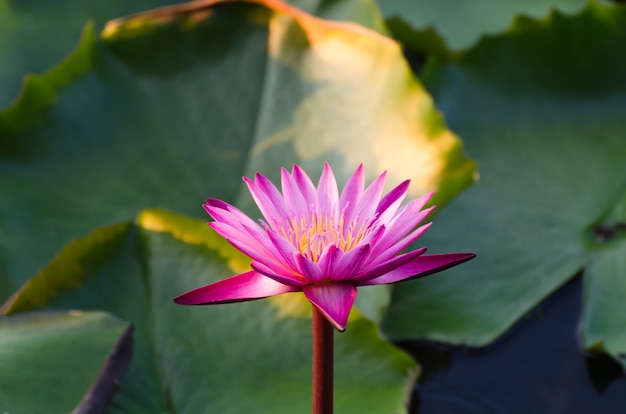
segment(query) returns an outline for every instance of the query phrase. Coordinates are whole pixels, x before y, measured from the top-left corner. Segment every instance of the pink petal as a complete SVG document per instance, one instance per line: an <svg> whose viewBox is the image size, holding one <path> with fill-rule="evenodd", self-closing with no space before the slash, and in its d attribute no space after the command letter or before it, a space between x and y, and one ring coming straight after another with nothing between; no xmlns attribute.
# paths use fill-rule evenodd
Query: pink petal
<svg viewBox="0 0 626 414"><path fill-rule="evenodd" d="M364 187L364 171L362 163L347 181L341 193L339 204L340 212L344 213L347 220L351 217L363 193Z"/></svg>
<svg viewBox="0 0 626 414"><path fill-rule="evenodd" d="M337 262L332 274L338 275L335 280L342 280L349 279L358 272L364 262L370 257L371 249L370 244L362 244L344 254Z"/></svg>
<svg viewBox="0 0 626 414"><path fill-rule="evenodd" d="M255 246L256 242L254 238L248 234L243 232L245 230L241 230L231 227L229 224L221 222L214 221L207 224L217 233L229 241L234 246L248 256L248 251L255 257L259 256Z"/></svg>
<svg viewBox="0 0 626 414"><path fill-rule="evenodd" d="M240 251L254 260L260 261L270 266L284 268L287 272L289 268L281 256L267 248L272 245L265 239L260 244L259 239L255 238L256 234L244 233L227 225L229 224L218 222L211 222L207 224ZM295 262L292 268L295 269Z"/></svg>
<svg viewBox="0 0 626 414"><path fill-rule="evenodd" d="M385 261L394 256L406 248L424 233L432 224L432 221L419 227L401 240L397 241L393 238L388 238L385 240L381 238L376 244L372 243L374 247L372 255L375 259L371 263L375 265L383 261ZM390 244L387 240L391 239L396 244Z"/></svg>
<svg viewBox="0 0 626 414"><path fill-rule="evenodd" d="M270 241L266 234L268 232L259 226L254 224L254 222L251 228L247 223L235 223L219 221L208 222L208 226L225 238L233 238L245 244L254 248L259 244L263 246L269 245ZM268 249L264 249L265 252Z"/></svg>
<svg viewBox="0 0 626 414"><path fill-rule="evenodd" d="M344 255L344 251L333 244L328 244L325 248L323 252L322 252L318 261L318 265L327 279L334 280L338 280L336 275L334 273L336 266Z"/></svg>
<svg viewBox="0 0 626 414"><path fill-rule="evenodd" d="M292 171L292 176L296 184L296 188L301 192L302 196L306 203L307 207L314 206L316 203L316 196L317 192L315 187L313 183L308 176L298 165L294 165Z"/></svg>
<svg viewBox="0 0 626 414"><path fill-rule="evenodd" d="M379 244L380 239L382 238L386 231L386 227L383 225L381 225L376 228L369 234L361 240L359 244L370 244L370 246L374 246L378 244Z"/></svg>
<svg viewBox="0 0 626 414"><path fill-rule="evenodd" d="M244 182L246 183L253 198L259 209L265 218L268 224L275 230L285 226L285 218L289 216L286 204L281 194L271 181L262 175L257 173L255 176L255 182L246 177L243 178Z"/></svg>
<svg viewBox="0 0 626 414"><path fill-rule="evenodd" d="M286 204L291 210L292 215L296 217L307 216L309 215L309 207L302 193L298 187L294 179L286 169L282 167L281 172L281 185L282 191Z"/></svg>
<svg viewBox="0 0 626 414"><path fill-rule="evenodd" d="M318 265L323 275L323 280L332 281L339 281L351 279L358 271L361 267L362 263L366 261L370 256L370 246L367 244L360 245L350 251L346 252L332 244L326 247L319 260Z"/></svg>
<svg viewBox="0 0 626 414"><path fill-rule="evenodd" d="M363 198L361 201L370 205L373 204L373 207L376 208L380 201L380 197L384 188L386 177L388 172L384 171L366 188L363 194Z"/></svg>
<svg viewBox="0 0 626 414"><path fill-rule="evenodd" d="M373 244L374 255L382 254L405 237L406 235L415 230L415 228L423 219L427 217L434 208L434 206L420 211L421 200L420 203L415 204L411 203L402 208L400 213L390 222L388 223L385 234L378 242L375 246Z"/></svg>
<svg viewBox="0 0 626 414"><path fill-rule="evenodd" d="M294 287L300 287L308 283L300 274L290 273L282 273L279 268L278 270L268 266L261 262L253 261L250 266L257 272L282 284Z"/></svg>
<svg viewBox="0 0 626 414"><path fill-rule="evenodd" d="M281 284L265 276L254 271L250 271L211 284L194 289L183 294L174 299L174 302L181 305L195 305L214 304L243 301L258 299L276 295L284 293L298 291L299 289L294 287Z"/></svg>
<svg viewBox="0 0 626 414"><path fill-rule="evenodd" d="M384 196L378 205L376 211L378 223L386 223L394 216L405 197L408 191L410 180L406 180L397 186Z"/></svg>
<svg viewBox="0 0 626 414"><path fill-rule="evenodd" d="M339 205L339 197L336 179L331 168L328 163L325 163L323 170L318 183L317 192L317 197L320 209L322 214L329 215L333 212L337 212Z"/></svg>
<svg viewBox="0 0 626 414"><path fill-rule="evenodd" d="M345 330L349 314L357 294L357 290L355 286L351 284L336 283L324 283L326 284L311 285L303 287L303 292L309 301L320 310L333 326L338 330L342 332Z"/></svg>
<svg viewBox="0 0 626 414"><path fill-rule="evenodd" d="M399 267L383 275L366 281L362 281L359 285L367 285L388 284L411 279L427 276L432 274L449 268L470 260L476 256L474 253L451 253L447 254L443 254L419 256L414 260Z"/></svg>
<svg viewBox="0 0 626 414"><path fill-rule="evenodd" d="M217 199L208 198L203 206L205 210L214 220L228 223L231 227L238 228L243 224L253 228L258 228L260 232L262 230L261 226L235 207Z"/></svg>
<svg viewBox="0 0 626 414"><path fill-rule="evenodd" d="M299 269L295 258L296 254L300 254L300 252L295 246L278 234L268 230L267 234L273 246L277 252L282 258L284 263L293 269Z"/></svg>
<svg viewBox="0 0 626 414"><path fill-rule="evenodd" d="M254 244L254 239L245 232L245 230L240 226L236 228L225 222L216 221L212 221L207 223L208 226L221 236L227 239L232 238L239 240L243 238L248 240L248 244Z"/></svg>
<svg viewBox="0 0 626 414"><path fill-rule="evenodd" d="M411 262L424 253L427 249L425 247L420 249L408 252L398 256L396 256L384 262L374 266L364 268L362 272L350 279L354 282L358 282L359 285L363 284L361 282L384 275L405 264Z"/></svg>
<svg viewBox="0 0 626 414"><path fill-rule="evenodd" d="M302 254L298 254L295 256L299 269L306 280L313 282L318 282L324 279L324 274L321 269L317 264L302 255Z"/></svg>
<svg viewBox="0 0 626 414"><path fill-rule="evenodd" d="M261 237L254 231L249 234L256 239L256 244L251 247L260 259L259 261L268 265L268 266L286 274L298 274L302 273L295 257L301 253L291 243L275 232L268 230Z"/></svg>
<svg viewBox="0 0 626 414"><path fill-rule="evenodd" d="M433 205L427 209L423 210L422 209L432 196L433 193L428 193L410 202L399 210L395 217L389 222L387 226L389 230L393 230L393 234L400 235L400 238L416 227L418 223L422 221L435 207Z"/></svg>
<svg viewBox="0 0 626 414"><path fill-rule="evenodd" d="M386 172L384 172L366 188L354 212L352 217L345 216L346 223L349 223L353 220L357 220L356 228L360 228L366 220L370 220L374 218L374 214L380 202L380 198L385 184Z"/></svg>

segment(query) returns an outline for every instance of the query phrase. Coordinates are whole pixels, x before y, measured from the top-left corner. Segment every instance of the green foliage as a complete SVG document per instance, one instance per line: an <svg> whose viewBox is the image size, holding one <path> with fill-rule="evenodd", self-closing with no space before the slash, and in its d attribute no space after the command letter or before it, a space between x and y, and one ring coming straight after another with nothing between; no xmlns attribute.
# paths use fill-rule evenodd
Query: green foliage
<svg viewBox="0 0 626 414"><path fill-rule="evenodd" d="M208 196L250 204L250 196L242 197L241 176L260 171L276 178L280 168L298 162L314 174L328 160L342 178L364 161L371 176L388 167L393 182L414 178L413 195L439 188L437 202L442 203L473 181L474 165L462 155L460 141L445 128L429 97L411 74L396 44L373 32L362 32L352 27L269 10L259 6L233 4L206 18L199 9L176 17L142 16L108 25L100 42L87 30L77 50L61 67L69 74L59 81L61 69L28 80L23 97L0 117L1 153L0 173L6 178L0 210L7 218L1 238L5 247L1 265L7 269L8 285L0 294L5 296L47 262L64 244L98 226L131 219L144 207L161 207L203 218L200 203ZM377 79L391 79L374 89L367 86Z"/></svg>
<svg viewBox="0 0 626 414"><path fill-rule="evenodd" d="M46 0L0 0L0 54L3 63L0 67L0 108L6 107L14 100L20 89L24 75L33 72L41 72L47 70L71 52L87 20L92 20L99 31L107 20L123 15L137 12L149 8L177 2L176 0L138 0L134 1L120 0L99 1L65 0L50 2Z"/></svg>
<svg viewBox="0 0 626 414"><path fill-rule="evenodd" d="M622 330L626 324L626 312L623 299L626 295L626 279L623 274L626 267L626 194L622 193L621 199L614 203L613 209L594 226L592 235L594 244L592 250L589 266L585 269L584 308L582 323L584 346L595 351L608 353L618 358L622 363L626 365L626 336Z"/></svg>
<svg viewBox="0 0 626 414"><path fill-rule="evenodd" d="M616 231L611 240L598 240L594 229L600 225L612 227L621 220L626 186L626 142L624 138L626 101L625 56L621 51L626 41L626 8L591 4L582 14L574 18L555 13L548 21L520 20L509 34L484 41L454 64L429 66L424 78L452 128L464 137L468 152L477 159L481 169L481 181L454 201L440 216L424 240L434 249L456 250L471 244L478 254L476 261L437 277L412 283L395 290L391 308L383 325L386 333L393 338L423 337L456 344L485 345L494 340L540 301L585 267L585 293L584 336L587 347L606 340L605 348L617 357L625 352L623 266L623 233ZM411 319L404 317L408 312L421 317Z"/></svg>
<svg viewBox="0 0 626 414"><path fill-rule="evenodd" d="M440 0L436 2L425 0L406 1L402 0L380 0L382 11L388 17L391 30L399 40L414 47L423 49L443 57L472 48L483 38L506 34L516 20L520 18L543 19L554 11L570 15L578 13L586 6L587 0L485 0L466 2L461 2L454 0Z"/></svg>
<svg viewBox="0 0 626 414"><path fill-rule="evenodd" d="M75 52L46 74L29 76L17 101L0 115L0 165L2 230L0 234L0 297L7 297L34 274L3 307L10 314L41 309L106 310L136 325L133 363L110 412L249 412L253 409L270 412L307 412L309 407L310 357L309 308L296 295L260 302L211 308L178 308L170 299L186 290L246 270L249 263L201 223L164 213L141 213L136 225L130 222L146 207L163 208L207 220L199 205L208 196L235 202L255 215L239 177L260 171L276 179L280 168L299 163L314 176L327 160L344 180L363 161L370 178L389 168L390 185L412 177L411 196L438 189L437 202L443 204L475 179L475 164L463 156L460 141L446 128L429 95L411 73L398 45L380 34L349 24L320 20L283 5L234 2L214 8L204 5L167 9L110 22L98 39L88 25ZM378 337L376 325L355 312L348 331L337 344L337 409L342 412L403 412L417 369L409 357ZM358 304L370 318L378 318L388 302L389 289L363 289ZM345 13L375 16L374 9L338 7L334 5L325 12Z"/></svg>
<svg viewBox="0 0 626 414"><path fill-rule="evenodd" d="M311 326L309 306L300 293L267 300L211 307L181 307L173 305L171 297L197 286L225 278L247 267L246 258L200 221L161 211L144 211L134 225L115 225L100 229L66 247L48 267L29 282L6 308L10 314L41 308L62 309L103 309L135 323L135 348L132 365L111 408L114 413L173 411L183 413L214 412L248 412L297 413L310 411ZM408 385L416 376L416 368L411 358L380 338L373 323L355 313L351 318L349 330L336 338L336 409L340 412L390 413L402 411ZM71 257L83 265L74 272L57 271ZM108 252L106 260L93 260L104 252Z"/></svg>
<svg viewBox="0 0 626 414"><path fill-rule="evenodd" d="M96 381L111 351L126 328L127 323L101 312L72 312L38 312L0 318L0 363L2 370L0 377L0 409L4 413L68 413L82 404L83 396L89 391L98 393Z"/></svg>
<svg viewBox="0 0 626 414"><path fill-rule="evenodd" d="M129 321L135 325L133 362L108 412L114 413L149 412L309 412L310 338L309 304L297 294L235 305L182 309L170 301L185 290L247 270L248 261L204 225L203 198L219 197L259 216L239 177L260 172L277 181L280 168L299 163L314 177L329 160L341 182L362 162L370 179L389 169L390 185L411 177L410 197L437 189L438 217L420 242L432 252L477 251L476 260L442 274L393 287L361 289L347 332L337 337L337 412L405 412L410 386L418 371L413 361L377 335L380 329L390 339L422 339L477 346L491 343L548 295L581 270L585 276L581 344L626 362L625 300L626 238L626 149L624 113L626 109L626 8L622 5L580 0L486 1L462 5L450 1L294 0L290 6L278 1L200 2L122 18L103 25L106 20L165 4L155 0L62 2L0 0L0 57L0 120L0 300L6 299L0 333L0 389L0 411L69 412L94 391L95 380L107 377L104 363ZM400 47L391 34L412 52L426 53L421 83L412 73ZM64 382L62 396L51 386L59 370L75 370L77 380ZM478 177L456 134L462 136L468 154L479 162L481 182L454 198ZM48 400L25 398L40 392L56 406L39 407ZM52 360L39 362L42 348Z"/></svg>

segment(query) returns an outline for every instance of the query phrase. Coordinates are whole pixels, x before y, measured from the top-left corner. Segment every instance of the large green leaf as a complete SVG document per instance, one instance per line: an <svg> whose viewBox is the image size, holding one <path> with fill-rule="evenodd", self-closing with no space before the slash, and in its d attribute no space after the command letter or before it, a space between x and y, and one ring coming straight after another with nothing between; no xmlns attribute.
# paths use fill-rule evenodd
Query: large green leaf
<svg viewBox="0 0 626 414"><path fill-rule="evenodd" d="M423 337L456 344L485 345L501 334L531 308L591 261L591 266L586 273L584 331L587 346L606 340L605 346L615 357L626 351L624 284L624 261L623 232L616 231L612 240L598 239L599 225L612 228L623 218L624 193L626 189L626 79L626 55L622 52L626 41L626 7L592 4L583 14L572 18L557 13L547 22L521 19L509 35L484 41L456 64L431 66L424 76L452 128L464 137L469 152L481 165L481 182L455 200L438 218L424 240L435 250L473 249L479 256L470 263L441 275L413 282L394 290L393 305L384 324L384 331L393 338Z"/></svg>
<svg viewBox="0 0 626 414"><path fill-rule="evenodd" d="M169 3L175 3L177 0L65 0L52 2L45 0L0 0L0 59L3 63L0 67L0 108L4 108L17 97L24 76L31 72L41 72L47 70L72 51L87 20L92 20L97 27L101 28L104 22L112 18Z"/></svg>
<svg viewBox="0 0 626 414"><path fill-rule="evenodd" d="M107 377L101 382L96 381L101 374L108 357L125 330L127 323L100 312L42 312L0 317L0 413L68 413L82 405L83 410L88 403L85 397L89 391L92 402L100 398L94 394L102 393L103 388L113 387L121 380L120 376ZM118 354L117 363L110 358L108 366L122 363L121 372L125 370L128 360L127 356ZM90 405L91 411L75 411L95 413L103 406ZM128 354L130 348L126 346L119 348ZM120 366L112 368L119 373Z"/></svg>
<svg viewBox="0 0 626 414"><path fill-rule="evenodd" d="M626 192L616 204L612 211L603 219L601 224L595 226L594 241L597 245L592 248L593 252L590 263L585 272L584 305L582 329L583 333L584 345L591 349L616 355L626 364L626 335L623 330L626 325L626 308L623 304L626 292Z"/></svg>
<svg viewBox="0 0 626 414"><path fill-rule="evenodd" d="M556 10L560 13L573 14L580 12L589 0L489 0L473 1L441 0L437 1L421 0L406 1L402 0L379 0L383 12L388 19L388 24L395 37L404 43L443 56L470 49L482 38L503 34L512 27L516 18L545 18Z"/></svg>
<svg viewBox="0 0 626 414"><path fill-rule="evenodd" d="M376 0L288 0L288 2L301 10L319 17L325 19L337 21L350 21L374 30L382 34L389 35L389 31L378 6Z"/></svg>
<svg viewBox="0 0 626 414"><path fill-rule="evenodd" d="M181 307L172 303L173 297L187 290L247 269L249 261L202 222L161 211L146 211L141 214L136 225L121 224L100 229L64 249L51 264L29 282L4 308L11 313L42 308L64 309L68 308L105 309L135 323L135 351L131 367L110 410L111 413L163 412L192 413L310 413L311 337L310 304L298 293L252 302L204 307ZM335 367L336 411L343 413L383 413L404 412L416 370L413 359L379 337L375 325L354 311L345 334L336 334ZM68 270L63 264L71 258L82 265ZM108 251L108 260L93 260Z"/></svg>
<svg viewBox="0 0 626 414"><path fill-rule="evenodd" d="M161 207L203 218L200 203L210 195L243 205L251 199L243 190L240 177L260 170L276 180L280 168L298 162L315 177L325 161L330 161L341 180L363 161L370 179L388 168L391 183L413 178L412 196L438 188L436 203L441 205L474 180L475 165L463 156L460 141L446 128L430 97L410 72L397 43L357 25L320 20L281 3L229 2L211 6L189 4L186 8L172 8L110 23L99 41L87 30L76 52L50 74L29 78L20 100L0 115L0 297L4 297L39 269L66 243L96 227L131 219L144 207Z"/></svg>

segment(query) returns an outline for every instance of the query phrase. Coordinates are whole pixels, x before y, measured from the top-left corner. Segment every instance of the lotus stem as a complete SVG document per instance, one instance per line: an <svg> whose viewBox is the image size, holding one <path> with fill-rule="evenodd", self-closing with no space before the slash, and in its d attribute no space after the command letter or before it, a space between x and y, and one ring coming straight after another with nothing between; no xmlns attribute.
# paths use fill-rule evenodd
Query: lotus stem
<svg viewBox="0 0 626 414"><path fill-rule="evenodd" d="M312 322L313 339L312 346L313 351L312 368L312 414L333 414L333 342L334 328L328 321L317 307L313 305Z"/></svg>

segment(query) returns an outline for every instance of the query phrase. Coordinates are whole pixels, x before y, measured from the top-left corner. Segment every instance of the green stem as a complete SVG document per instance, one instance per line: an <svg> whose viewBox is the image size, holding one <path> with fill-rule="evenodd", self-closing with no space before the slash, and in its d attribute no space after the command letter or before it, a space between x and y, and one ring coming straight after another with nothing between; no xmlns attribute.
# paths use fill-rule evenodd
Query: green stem
<svg viewBox="0 0 626 414"><path fill-rule="evenodd" d="M312 391L312 414L333 414L333 338L334 330L332 326L317 307L313 306L312 322L313 328L313 351L312 380L313 384Z"/></svg>

